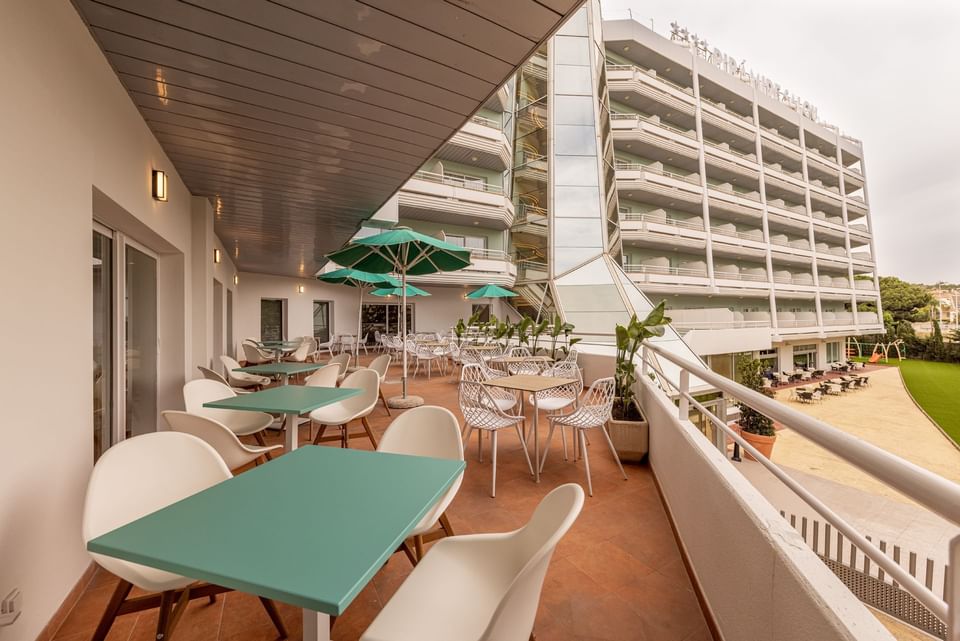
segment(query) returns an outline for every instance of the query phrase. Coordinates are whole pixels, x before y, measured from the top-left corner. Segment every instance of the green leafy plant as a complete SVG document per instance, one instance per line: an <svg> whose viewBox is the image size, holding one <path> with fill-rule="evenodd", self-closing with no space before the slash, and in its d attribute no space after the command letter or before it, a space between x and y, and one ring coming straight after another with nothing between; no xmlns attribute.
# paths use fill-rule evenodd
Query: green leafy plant
<svg viewBox="0 0 960 641"><path fill-rule="evenodd" d="M641 419L635 400L634 386L636 382L636 367L635 358L644 340L656 336L662 336L666 326L672 320L665 315L665 301L661 301L644 319L640 320L634 314L626 326L616 325L616 343L615 396L613 414L613 419L628 421Z"/></svg>
<svg viewBox="0 0 960 641"><path fill-rule="evenodd" d="M461 317L453 328L456 339L456 343L458 347L462 345L463 334L464 335L466 331L467 325Z"/></svg>
<svg viewBox="0 0 960 641"><path fill-rule="evenodd" d="M573 324L562 321L559 315L555 315L549 328L550 344L550 357L555 360L557 357L557 345L558 341L561 336L568 340L568 346L571 346L580 340L578 339L573 339L573 342L569 342L569 336L575 327Z"/></svg>
<svg viewBox="0 0 960 641"><path fill-rule="evenodd" d="M540 337L549 325L549 321L545 319L542 320L531 328L531 335L533 340L531 350L534 355L537 355L538 344Z"/></svg>
<svg viewBox="0 0 960 641"><path fill-rule="evenodd" d="M510 341L513 337L517 326L508 321L499 321L493 329L492 334L492 338L504 348L508 345Z"/></svg>
<svg viewBox="0 0 960 641"><path fill-rule="evenodd" d="M523 345L528 344L529 337L528 332L533 324L533 319L528 316L525 316L515 325L518 344Z"/></svg>
<svg viewBox="0 0 960 641"><path fill-rule="evenodd" d="M740 410L740 416L738 423L742 431L763 436L774 436L775 432L772 419L741 402L738 406ZM761 361L754 359L743 359L738 362L738 373L741 384L750 389L764 394L771 397L773 392L763 387L762 366Z"/></svg>

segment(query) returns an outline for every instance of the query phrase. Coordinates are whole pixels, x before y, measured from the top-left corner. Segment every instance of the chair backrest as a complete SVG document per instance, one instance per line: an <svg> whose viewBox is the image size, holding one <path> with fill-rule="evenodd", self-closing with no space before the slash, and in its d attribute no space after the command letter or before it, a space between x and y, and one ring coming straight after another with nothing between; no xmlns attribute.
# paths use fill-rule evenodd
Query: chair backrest
<svg viewBox="0 0 960 641"><path fill-rule="evenodd" d="M457 460L464 460L464 454L459 422L455 415L446 408L425 405L408 410L393 420L381 438L377 450L381 452ZM455 497L462 482L462 472L445 493L424 516L414 529L416 531L432 528Z"/></svg>
<svg viewBox="0 0 960 641"><path fill-rule="evenodd" d="M615 381L613 377L608 377L595 380L581 402L581 408L588 408L604 420L608 420L611 416L615 390Z"/></svg>
<svg viewBox="0 0 960 641"><path fill-rule="evenodd" d="M386 376L392 357L388 354L383 354L376 357L368 366L368 368L378 373L378 374L382 380Z"/></svg>
<svg viewBox="0 0 960 641"><path fill-rule="evenodd" d="M579 516L584 502L584 491L579 485L572 483L559 486L542 499L528 523L521 529L511 535L510 548L498 562L510 564L514 572L513 578L496 608L487 628L479 638L482 641L496 641L502 639L527 639L532 631L545 575L557 545Z"/></svg>
<svg viewBox="0 0 960 641"><path fill-rule="evenodd" d="M193 435L199 438L214 448L225 463L228 469L234 469L249 462L249 453L243 446L235 434L223 424L204 416L181 411L166 410L160 413L172 431Z"/></svg>
<svg viewBox="0 0 960 641"><path fill-rule="evenodd" d="M141 435L124 440L107 450L95 464L88 484L83 513L82 535L85 542L207 488L231 477L231 472L215 449L197 437L187 434L163 431ZM131 564L121 560L94 554L96 561L107 570L136 584L139 572L131 572Z"/></svg>
<svg viewBox="0 0 960 641"><path fill-rule="evenodd" d="M461 380L479 383L487 380L488 378L482 366L476 363L466 363L461 370Z"/></svg>
<svg viewBox="0 0 960 641"><path fill-rule="evenodd" d="M205 379L210 380L217 381L229 386L229 384L223 376L216 372L208 368L202 366L198 366L198 369L201 373Z"/></svg>
<svg viewBox="0 0 960 641"><path fill-rule="evenodd" d="M305 361L310 351L311 344L309 339L304 339L293 353L290 358L296 361L301 362Z"/></svg>
<svg viewBox="0 0 960 641"><path fill-rule="evenodd" d="M573 347L569 349L564 361L570 362L577 363L578 359L579 352L577 348Z"/></svg>
<svg viewBox="0 0 960 641"><path fill-rule="evenodd" d="M380 377L375 371L368 369L359 369L348 375L341 383L341 388L358 388L362 390L360 394L345 399L342 403L346 406L359 413L373 410L379 398L379 391Z"/></svg>
<svg viewBox="0 0 960 641"><path fill-rule="evenodd" d="M304 380L304 385L315 387L336 387L340 372L340 363L331 363L321 368L316 370Z"/></svg>
<svg viewBox="0 0 960 641"><path fill-rule="evenodd" d="M509 356L514 357L530 357L531 355L530 351L527 347L523 346L516 346L509 349Z"/></svg>
<svg viewBox="0 0 960 641"><path fill-rule="evenodd" d="M484 429L496 429L502 427L504 418L511 418L496 403L490 389L480 382L462 378L459 383L458 398L460 410L467 424L475 428Z"/></svg>
<svg viewBox="0 0 960 641"><path fill-rule="evenodd" d="M335 363L339 364L341 374L345 372L348 368L351 360L351 357L349 353L341 353L332 357L328 363L329 364Z"/></svg>
<svg viewBox="0 0 960 641"><path fill-rule="evenodd" d="M195 379L186 383L183 388L184 405L187 412L204 416L228 425L238 413L247 414L242 410L218 409L202 407L204 403L237 396L234 390L228 385L219 382L206 379Z"/></svg>
<svg viewBox="0 0 960 641"><path fill-rule="evenodd" d="M238 361L228 355L224 354L219 357L222 364L226 373L226 375L228 378L235 369L239 369L241 367Z"/></svg>
<svg viewBox="0 0 960 641"><path fill-rule="evenodd" d="M245 360L249 363L255 364L264 362L268 360L256 345L250 343L244 342L242 346Z"/></svg>

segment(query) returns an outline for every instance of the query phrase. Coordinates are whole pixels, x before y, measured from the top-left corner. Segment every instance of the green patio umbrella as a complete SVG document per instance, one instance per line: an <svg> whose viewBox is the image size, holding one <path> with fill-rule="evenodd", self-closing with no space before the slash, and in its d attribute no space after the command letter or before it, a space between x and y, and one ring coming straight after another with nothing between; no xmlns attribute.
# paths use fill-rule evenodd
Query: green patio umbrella
<svg viewBox="0 0 960 641"><path fill-rule="evenodd" d="M404 294L407 296L432 296L429 292L408 284L405 290L398 286L392 287L386 287L377 289L371 292L372 295L380 297L385 297L393 295L400 296Z"/></svg>
<svg viewBox="0 0 960 641"><path fill-rule="evenodd" d="M343 248L328 255L331 260L340 265L373 273L399 273L401 281L401 333L404 340L406 336L406 275L422 275L445 271L457 271L471 264L469 250L414 231L405 227L398 227L382 233L354 240ZM422 399L407 399L407 351L403 349L403 360L402 397L396 406L411 407L422 403Z"/></svg>
<svg viewBox="0 0 960 641"><path fill-rule="evenodd" d="M394 277L387 274L377 274L350 268L344 268L318 275L318 280L335 284L342 284L357 288L359 293L357 340L359 342L362 330L362 311L363 293L365 288L398 287L400 282Z"/></svg>
<svg viewBox="0 0 960 641"><path fill-rule="evenodd" d="M519 296L518 294L505 288L499 286L495 284L487 284L474 291L467 295L467 299L494 298L502 298Z"/></svg>

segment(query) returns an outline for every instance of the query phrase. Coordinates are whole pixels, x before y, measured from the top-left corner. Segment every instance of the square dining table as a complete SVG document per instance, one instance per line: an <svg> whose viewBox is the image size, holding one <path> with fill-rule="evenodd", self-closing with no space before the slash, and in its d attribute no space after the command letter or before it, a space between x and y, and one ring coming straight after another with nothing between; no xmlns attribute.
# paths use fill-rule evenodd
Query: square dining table
<svg viewBox="0 0 960 641"><path fill-rule="evenodd" d="M272 376L277 375L281 376L281 383L284 385L288 384L289 376L313 371L325 367L327 363L287 362L277 362L275 363L267 363L236 368L233 371L241 372L265 376Z"/></svg>
<svg viewBox="0 0 960 641"><path fill-rule="evenodd" d="M540 483L539 462L538 406L537 399L537 393L578 382L574 379L549 376L529 375L515 375L489 379L484 382L485 386L497 387L521 392L521 402L523 393L531 393L534 407L533 422L533 428L535 456L534 473L536 483Z"/></svg>
<svg viewBox="0 0 960 641"><path fill-rule="evenodd" d="M275 459L87 542L89 551L176 573L190 578L303 607L303 641L329 641L331 615L340 616L466 467L463 461L311 446ZM325 487L336 491L316 491Z"/></svg>
<svg viewBox="0 0 960 641"><path fill-rule="evenodd" d="M334 388L285 385L205 403L204 407L212 408L263 412L285 415L285 446L288 453L298 449L298 429L297 420L300 415L362 393L359 388Z"/></svg>

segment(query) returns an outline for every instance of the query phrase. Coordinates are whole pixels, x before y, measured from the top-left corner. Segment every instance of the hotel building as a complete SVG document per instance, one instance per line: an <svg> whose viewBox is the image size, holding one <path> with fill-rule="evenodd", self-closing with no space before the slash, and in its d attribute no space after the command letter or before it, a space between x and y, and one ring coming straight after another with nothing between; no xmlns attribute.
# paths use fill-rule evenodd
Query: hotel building
<svg viewBox="0 0 960 641"><path fill-rule="evenodd" d="M689 346L721 373L731 373L733 353L752 352L776 369L790 369L796 364L821 366L844 357L846 338L881 332L877 270L861 142L816 119L815 108L773 96L772 83L735 67L720 52L706 52L677 27L669 39L630 19L602 23L606 71L594 91L609 124L615 182L608 194L618 207L610 219L619 231L611 253L650 300L666 299L674 325ZM538 180L554 186L548 148L559 139L545 95L537 95L533 79L542 78L543 89L570 82L573 66L548 67L547 58L556 38L523 66L520 91L514 78L399 191L398 222L474 248L475 265L459 274L420 279L427 283L496 283L515 286L526 296L515 304L531 316L541 309L542 291L528 285L544 279L545 255L532 239L546 237L548 209L555 206L552 193L532 187Z"/></svg>

